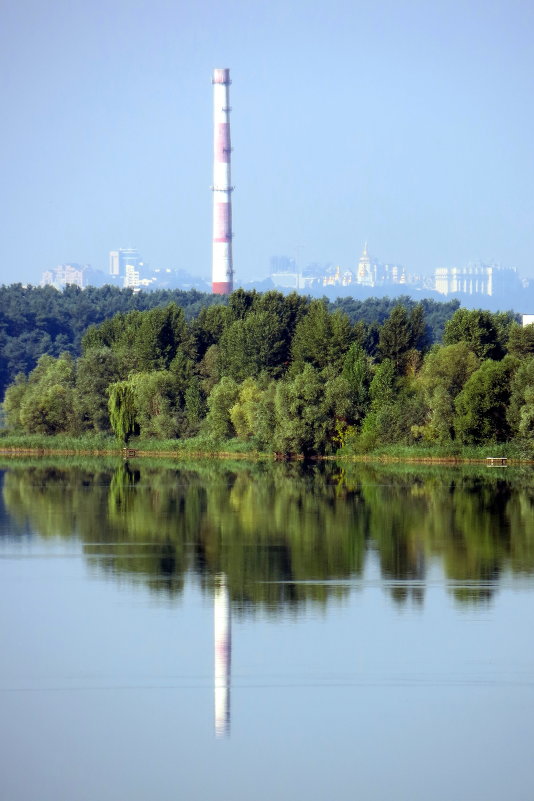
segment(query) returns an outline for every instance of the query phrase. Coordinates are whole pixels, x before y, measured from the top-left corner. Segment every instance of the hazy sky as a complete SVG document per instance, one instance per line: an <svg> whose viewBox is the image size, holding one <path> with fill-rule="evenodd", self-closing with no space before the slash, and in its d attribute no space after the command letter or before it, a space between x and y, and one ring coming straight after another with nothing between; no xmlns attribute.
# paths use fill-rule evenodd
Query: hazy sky
<svg viewBox="0 0 534 801"><path fill-rule="evenodd" d="M235 265L238 278L267 276L271 254L297 255L301 262L330 262L353 268L366 239L376 257L422 272L475 259L496 260L534 278L534 166L533 161L534 3L509 0L415 2L327 0L233 0L217 3L212 0L4 0L1 27L0 217L3 225L1 281L38 281L43 270L71 260L107 270L108 250L136 245L153 267L180 267L208 277L211 255L212 68L231 68Z"/></svg>

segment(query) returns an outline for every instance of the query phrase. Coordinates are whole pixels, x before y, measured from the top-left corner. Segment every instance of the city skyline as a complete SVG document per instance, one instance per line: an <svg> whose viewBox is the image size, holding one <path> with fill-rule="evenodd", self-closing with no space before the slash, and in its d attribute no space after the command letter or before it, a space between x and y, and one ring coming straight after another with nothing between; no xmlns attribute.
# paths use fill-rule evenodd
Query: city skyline
<svg viewBox="0 0 534 801"><path fill-rule="evenodd" d="M97 271L103 274L117 277L124 274L124 269L119 268L119 254L127 254L135 253L140 267L150 271L179 271L179 266L156 265L152 268L152 260L145 261L136 247L129 247L109 249L97 265L89 263L82 263L80 259L64 260L53 266L49 265L41 268L39 273L41 277L52 271L70 265L82 266L93 271ZM360 261L368 245L367 239L361 248L355 251L349 264L338 264L328 258L321 262L313 258L306 262L298 260L295 254L270 254L266 263L255 272L250 272L249 281L261 281L268 277L273 272L272 265L276 259L281 258L291 262L296 271L305 271L318 265L325 268L336 267L344 271L358 272ZM483 260L472 256L464 262L457 260L447 264L440 262L435 265L429 265L426 270L422 270L419 274L428 278L433 277L438 270L449 269L462 269L472 264L485 264L501 269L510 269L519 272L515 266L506 262L502 263L494 260ZM379 263L387 267L391 265L410 273L415 274L409 263L402 265L393 257L388 262L382 259ZM209 283L211 266L209 263L203 273L199 272L193 273L199 278ZM21 282L20 275L15 282ZM21 283L33 283L28 280ZM372 259L378 261L373 254ZM533 273L530 279L534 279Z"/></svg>
<svg viewBox="0 0 534 801"><path fill-rule="evenodd" d="M270 288L285 291L295 290L313 295L328 290L358 297L362 291L376 290L380 295L406 293L434 293L445 296L491 296L498 302L518 301L519 290L533 290L534 282L523 278L516 269L494 263L470 262L464 265L436 268L431 275L416 274L404 265L381 262L368 248L365 241L361 255L351 266L312 263L306 266L299 266L294 258L285 255L271 256L269 274L248 282L238 282L237 286L266 290ZM151 268L136 248L111 250L108 255L109 273L76 263L63 264L42 273L40 286L50 285L61 291L68 283L83 288L90 286L102 286L106 283L135 290L180 289L184 290L195 289L206 293L214 290L207 279L179 270Z"/></svg>
<svg viewBox="0 0 534 801"><path fill-rule="evenodd" d="M159 0L149 9L126 0L84 5L58 0L46 9L34 0L23 0L7 7L2 34L4 116L0 208L5 229L2 280L37 283L43 270L69 260L101 268L112 242L133 243L159 265L209 276L211 256L212 99L208 80L217 64L227 64L233 74L233 138L237 150L232 173L236 187L234 261L238 282L267 271L272 253L294 253L302 264L317 261L349 265L365 240L380 242L384 260L405 264L418 273L473 260L511 264L526 278L534 278L533 167L530 138L533 111L527 101L534 81L534 57L530 41L534 10L523 3L395 3L381 0L371 8L361 2L347 8L340 3L288 4L275 0L267 7L253 7L236 0L223 10L205 1L186 8Z"/></svg>

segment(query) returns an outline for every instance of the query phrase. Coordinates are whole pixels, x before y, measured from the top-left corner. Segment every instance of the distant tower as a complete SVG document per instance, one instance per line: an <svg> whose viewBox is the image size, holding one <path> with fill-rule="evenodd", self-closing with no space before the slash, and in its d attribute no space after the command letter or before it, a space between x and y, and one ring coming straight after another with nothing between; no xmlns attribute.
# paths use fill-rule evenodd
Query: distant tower
<svg viewBox="0 0 534 801"><path fill-rule="evenodd" d="M129 266L137 270L143 264L138 250L133 248L120 248L122 249L114 250L109 252L109 274L116 276L125 276L126 268Z"/></svg>
<svg viewBox="0 0 534 801"><path fill-rule="evenodd" d="M213 245L212 268L212 293L225 295L231 293L233 289L232 230L231 195L231 148L229 114L229 92L230 78L229 69L214 69L212 82L214 91L214 154L213 177Z"/></svg>
<svg viewBox="0 0 534 801"><path fill-rule="evenodd" d="M370 259L368 253L367 242L365 242L364 248L358 264L358 283L365 283L368 281L370 274Z"/></svg>

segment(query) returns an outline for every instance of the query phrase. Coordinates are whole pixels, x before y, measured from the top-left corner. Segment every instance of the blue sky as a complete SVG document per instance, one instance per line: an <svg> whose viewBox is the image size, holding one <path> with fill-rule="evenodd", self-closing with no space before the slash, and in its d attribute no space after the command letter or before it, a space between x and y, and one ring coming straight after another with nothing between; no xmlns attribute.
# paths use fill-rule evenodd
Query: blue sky
<svg viewBox="0 0 534 801"><path fill-rule="evenodd" d="M366 239L375 256L423 272L476 259L496 260L534 278L534 165L533 161L534 5L528 2L430 2L248 1L171 3L166 0L68 0L8 0L3 5L0 57L2 124L0 132L0 214L3 226L1 281L38 281L43 270L71 260L107 270L107 252L118 247L136 246L154 267L174 267L209 276L211 253L212 69L219 66L231 69L235 258L237 278L264 277L273 254L297 255L302 263L319 260L353 268Z"/></svg>

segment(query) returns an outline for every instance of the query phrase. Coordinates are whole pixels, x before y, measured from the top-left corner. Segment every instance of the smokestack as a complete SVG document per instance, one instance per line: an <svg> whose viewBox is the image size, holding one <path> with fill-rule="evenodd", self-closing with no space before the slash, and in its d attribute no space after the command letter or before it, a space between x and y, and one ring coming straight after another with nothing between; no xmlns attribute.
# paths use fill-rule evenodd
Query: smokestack
<svg viewBox="0 0 534 801"><path fill-rule="evenodd" d="M214 121L213 207L213 245L212 268L212 293L225 295L231 293L233 289L232 227L231 200L231 148L229 114L230 110L229 97L230 73L229 69L215 69L213 73Z"/></svg>

